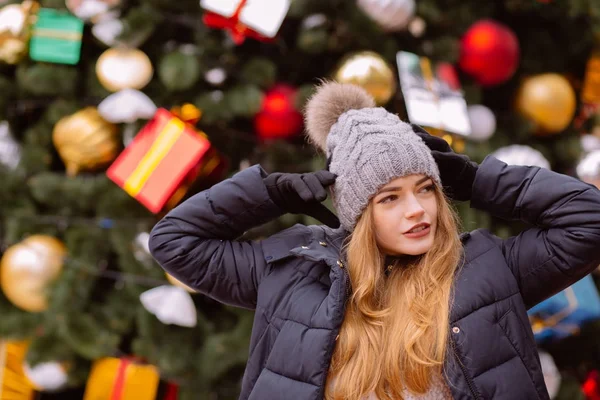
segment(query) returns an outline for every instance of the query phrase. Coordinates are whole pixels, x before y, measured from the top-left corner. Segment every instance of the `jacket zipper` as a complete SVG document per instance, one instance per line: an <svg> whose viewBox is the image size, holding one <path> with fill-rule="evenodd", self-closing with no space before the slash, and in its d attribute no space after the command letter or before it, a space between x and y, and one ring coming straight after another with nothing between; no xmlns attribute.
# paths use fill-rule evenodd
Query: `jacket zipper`
<svg viewBox="0 0 600 400"><path fill-rule="evenodd" d="M455 357L458 361L458 363L467 382L470 391L474 399L477 399L478 397L475 390L474 385L474 384L464 365L463 361L461 357L456 349L456 345L454 340L451 336L450 338L451 346Z"/></svg>
<svg viewBox="0 0 600 400"><path fill-rule="evenodd" d="M324 398L324 393L326 389L325 384L329 371L330 363L337 339L341 325L340 321L340 327L332 333L332 337L331 341L330 346L331 351L329 351L327 357L328 361L326 367L323 380L322 380L319 398ZM350 285L350 279L347 270L344 270L344 265L340 263L338 267L342 268L342 276L346 279L345 286L345 296L342 302L341 307L345 309L345 304L349 296L351 290ZM343 315L342 320L343 322Z"/></svg>
<svg viewBox="0 0 600 400"><path fill-rule="evenodd" d="M343 273L346 275L346 289L344 302L348 301L348 299L350 296L351 292L351 288L349 275L346 270L346 272Z"/></svg>

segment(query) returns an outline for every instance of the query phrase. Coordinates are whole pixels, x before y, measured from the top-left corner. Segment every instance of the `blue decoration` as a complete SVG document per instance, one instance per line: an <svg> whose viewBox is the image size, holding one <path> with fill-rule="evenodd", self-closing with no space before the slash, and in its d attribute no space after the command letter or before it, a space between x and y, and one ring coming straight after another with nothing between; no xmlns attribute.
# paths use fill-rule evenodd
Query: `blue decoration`
<svg viewBox="0 0 600 400"><path fill-rule="evenodd" d="M568 288L548 299L530 309L528 313L532 326L535 338L537 342L544 342L558 340L578 333L582 325L586 322L593 320L600 319L600 297L597 289L592 277L588 275Z"/></svg>

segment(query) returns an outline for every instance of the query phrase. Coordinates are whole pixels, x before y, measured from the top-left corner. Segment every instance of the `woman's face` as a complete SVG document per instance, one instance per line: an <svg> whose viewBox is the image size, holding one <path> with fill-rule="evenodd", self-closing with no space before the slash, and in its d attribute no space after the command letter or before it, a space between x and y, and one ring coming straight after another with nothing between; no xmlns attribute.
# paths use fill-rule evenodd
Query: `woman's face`
<svg viewBox="0 0 600 400"><path fill-rule="evenodd" d="M437 202L434 183L430 178L422 174L397 178L393 180L379 190L372 200L372 207L375 232L378 245L383 252L388 255L422 255L432 247L437 225Z"/></svg>

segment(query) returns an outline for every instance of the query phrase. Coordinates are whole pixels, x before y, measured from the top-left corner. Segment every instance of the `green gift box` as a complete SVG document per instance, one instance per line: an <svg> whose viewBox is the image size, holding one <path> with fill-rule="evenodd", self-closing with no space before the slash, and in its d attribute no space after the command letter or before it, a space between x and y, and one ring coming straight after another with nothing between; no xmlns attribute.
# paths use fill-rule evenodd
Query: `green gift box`
<svg viewBox="0 0 600 400"><path fill-rule="evenodd" d="M74 65L79 62L81 50L81 42L84 25L83 21L67 13L52 9L42 8L38 13L36 22L33 28L30 44L30 58L36 61L40 61Z"/></svg>

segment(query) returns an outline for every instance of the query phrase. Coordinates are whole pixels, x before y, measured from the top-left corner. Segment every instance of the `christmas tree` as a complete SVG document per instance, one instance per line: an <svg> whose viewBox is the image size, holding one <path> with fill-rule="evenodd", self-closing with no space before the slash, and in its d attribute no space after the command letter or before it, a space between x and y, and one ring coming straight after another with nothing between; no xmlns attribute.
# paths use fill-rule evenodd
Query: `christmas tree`
<svg viewBox="0 0 600 400"><path fill-rule="evenodd" d="M236 399L247 355L252 311L229 308L188 290L163 272L147 252L147 234L160 217L177 203L252 164L261 164L267 171L302 172L323 168L325 161L307 142L302 133L302 107L321 78L360 84L384 107L448 140L454 149L479 162L490 152L509 163L537 165L594 182L600 175L599 163L590 163L600 143L600 2L593 0L508 0L500 3L471 0L299 0L261 1L70 0L8 1L0 3L0 236L3 254L0 269L0 351L18 360L12 367L19 382L0 382L3 388L19 386L23 398L78 398L108 390L105 399L128 368L135 372L119 384L150 388L148 393L119 397L141 399L172 398L176 387L180 399ZM562 383L553 384L558 399L597 398L594 370L600 370L600 324L593 322L564 339L539 342L554 357ZM465 230L483 227L505 237L525 228L472 210L467 203L457 205ZM297 223L319 223L305 216L289 215L248 232L244 238L262 238ZM178 145L179 157L167 156Z"/></svg>

